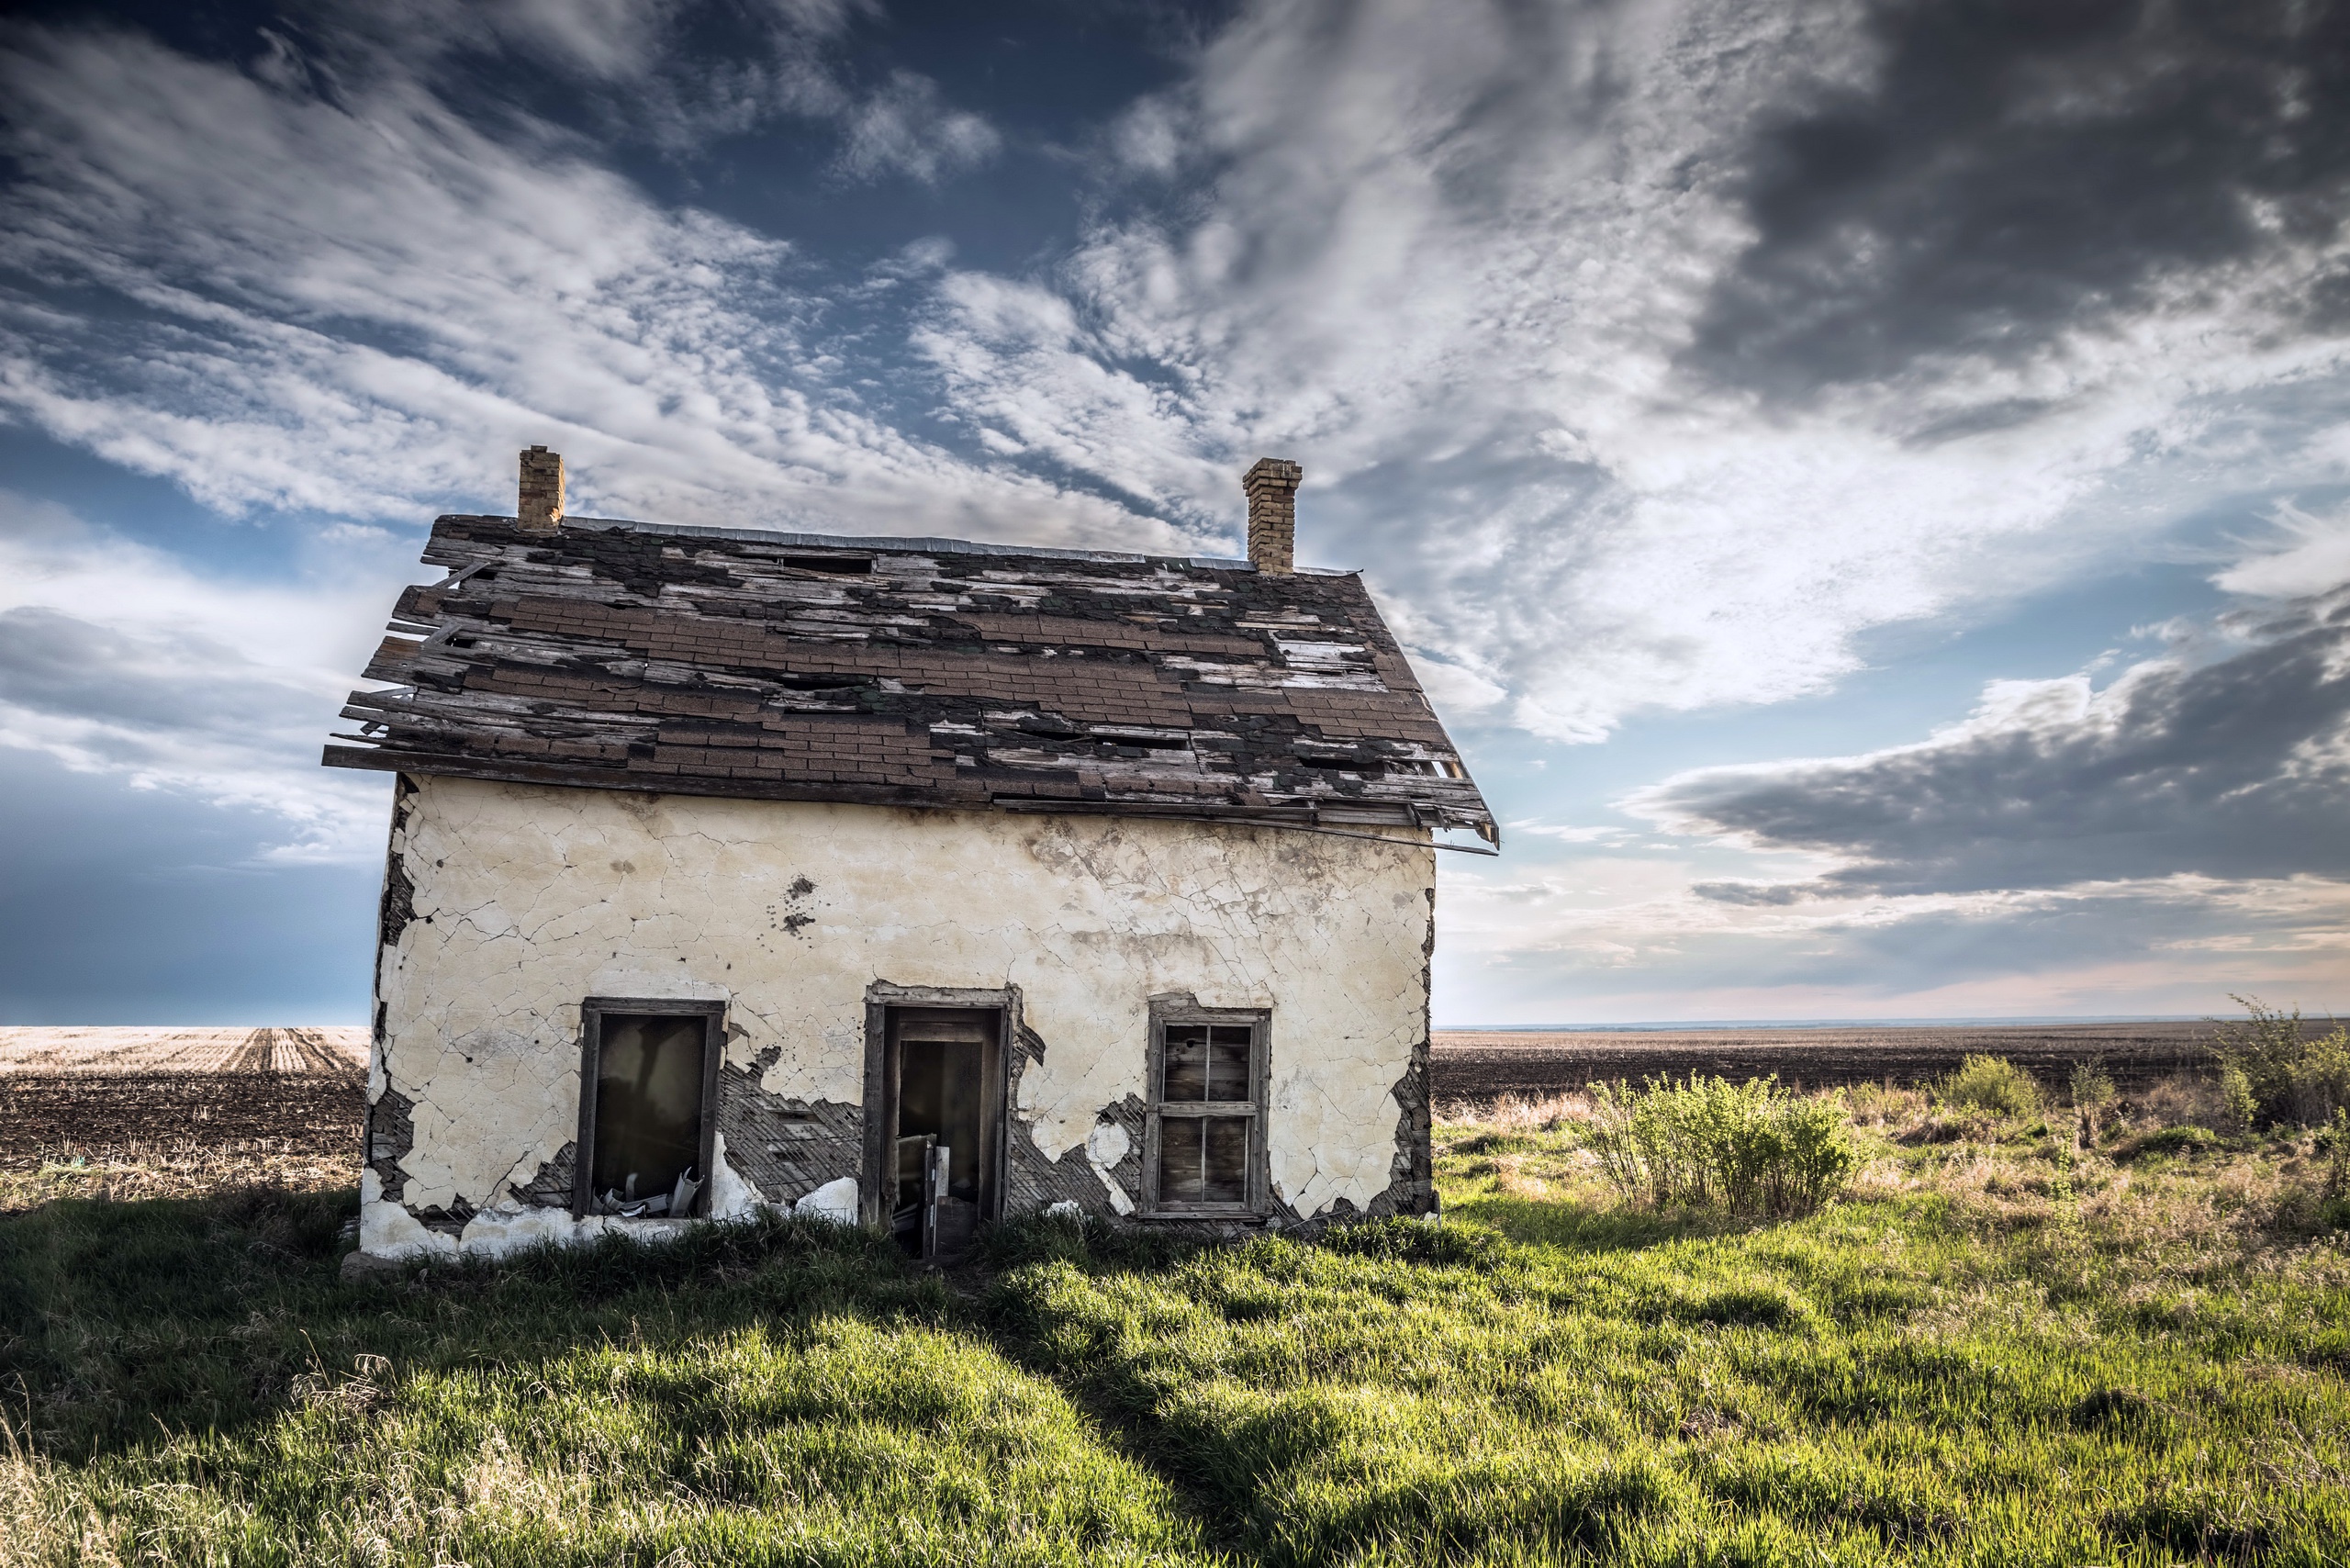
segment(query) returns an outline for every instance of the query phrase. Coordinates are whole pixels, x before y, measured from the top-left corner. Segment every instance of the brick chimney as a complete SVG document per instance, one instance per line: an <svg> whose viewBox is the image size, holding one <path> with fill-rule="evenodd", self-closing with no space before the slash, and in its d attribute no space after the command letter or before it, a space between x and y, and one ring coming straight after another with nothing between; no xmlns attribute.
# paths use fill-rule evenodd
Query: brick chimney
<svg viewBox="0 0 2350 1568"><path fill-rule="evenodd" d="M1259 459L1243 476L1243 487L1248 499L1248 556L1260 573L1288 575L1294 571L1295 492L1302 479L1302 466L1294 461L1267 458Z"/></svg>
<svg viewBox="0 0 2350 1568"><path fill-rule="evenodd" d="M543 446L533 446L520 453L518 516L520 526L526 530L552 532L557 528L565 511L565 468L561 456Z"/></svg>

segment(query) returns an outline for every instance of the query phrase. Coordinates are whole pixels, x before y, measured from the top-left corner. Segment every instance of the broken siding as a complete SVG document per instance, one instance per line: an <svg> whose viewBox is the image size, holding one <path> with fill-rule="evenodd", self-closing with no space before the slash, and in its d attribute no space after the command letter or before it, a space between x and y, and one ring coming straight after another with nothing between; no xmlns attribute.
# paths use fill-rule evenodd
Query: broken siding
<svg viewBox="0 0 2350 1568"><path fill-rule="evenodd" d="M370 1168L378 1199L447 1226L500 1204L534 1208L562 1191L577 1127L579 1002L590 995L660 996L725 1001L729 1030L718 1114L727 1164L762 1200L790 1203L845 1176L862 1181L864 1032L873 982L1002 989L1017 999L1005 1178L1011 1213L1066 1199L1108 1215L1137 1203L1151 996L1188 991L1204 1006L1270 1010L1277 1023L1266 1117L1275 1215L1300 1220L1412 1208L1424 1200L1426 1002L1433 852L1422 839L1377 841L1149 820L918 813L850 805L641 795L425 778L403 800L391 851L410 883L411 911L378 966L383 1032L375 1098L385 1165Z"/></svg>
<svg viewBox="0 0 2350 1568"><path fill-rule="evenodd" d="M403 593L388 636L364 673L398 689L352 695L343 715L362 726L326 756L330 764L505 779L765 798L1170 814L1279 822L1471 827L1493 836L1492 817L1361 582L1352 574L1260 575L1237 564L958 545L940 541L822 542L567 521L558 534L526 533L504 518L442 517L424 556L449 577Z"/></svg>

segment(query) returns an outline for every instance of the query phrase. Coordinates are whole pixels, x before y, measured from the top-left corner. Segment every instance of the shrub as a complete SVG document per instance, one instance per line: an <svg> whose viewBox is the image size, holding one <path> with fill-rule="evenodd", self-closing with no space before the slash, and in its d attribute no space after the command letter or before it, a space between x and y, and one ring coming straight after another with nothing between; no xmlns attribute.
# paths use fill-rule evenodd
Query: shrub
<svg viewBox="0 0 2350 1568"><path fill-rule="evenodd" d="M1945 1106L1975 1109L2003 1116L2023 1116L2039 1110L2042 1095L2036 1082L2027 1071L2003 1058L1986 1055L1970 1055L1964 1058L1958 1069L1936 1084L1936 1098Z"/></svg>
<svg viewBox="0 0 2350 1568"><path fill-rule="evenodd" d="M2258 1123L2261 1109L2250 1078L2240 1060L2222 1058L2220 1070L2220 1085L2226 1124L2231 1133L2248 1134Z"/></svg>
<svg viewBox="0 0 2350 1568"><path fill-rule="evenodd" d="M2076 1065L2071 1079L2071 1095L2076 1109L2093 1114L2112 1103L2117 1097L2116 1084L2100 1062L2092 1060Z"/></svg>
<svg viewBox="0 0 2350 1568"><path fill-rule="evenodd" d="M2116 1159L2126 1160L2144 1154L2173 1155L2193 1154L2216 1147L2220 1141L2209 1129L2192 1126L2173 1126L2143 1134L2128 1141L2116 1150Z"/></svg>
<svg viewBox="0 0 2350 1568"><path fill-rule="evenodd" d="M2076 1063L2071 1078L2071 1097L2078 1123L2078 1134L2085 1144L2093 1145L2098 1137L2099 1114L2117 1100L2117 1090L2113 1080L2098 1060Z"/></svg>
<svg viewBox="0 0 2350 1568"><path fill-rule="evenodd" d="M2289 1014L2264 1006L2255 997L2232 997L2249 1014L2242 1024L2217 1025L2214 1039L2223 1089L2241 1130L2275 1124L2324 1125L2339 1108L2350 1107L2350 1030L2337 1025L2329 1035L2307 1036L2299 1008Z"/></svg>
<svg viewBox="0 0 2350 1568"><path fill-rule="evenodd" d="M1721 1205L1735 1214L1794 1215L1809 1212L1841 1192L1858 1164L1846 1114L1835 1100L1802 1098L1785 1090L1772 1078L1738 1084L1694 1075L1684 1083L1652 1078L1642 1090L1622 1084L1593 1084L1594 1113L1583 1136L1609 1181L1627 1200L1649 1199L1659 1204Z"/></svg>

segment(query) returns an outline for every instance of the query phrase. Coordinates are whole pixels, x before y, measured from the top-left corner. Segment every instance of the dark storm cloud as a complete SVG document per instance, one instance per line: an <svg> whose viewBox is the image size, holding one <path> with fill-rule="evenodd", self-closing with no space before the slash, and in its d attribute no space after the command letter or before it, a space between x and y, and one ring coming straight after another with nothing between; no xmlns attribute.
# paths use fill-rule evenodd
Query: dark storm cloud
<svg viewBox="0 0 2350 1568"><path fill-rule="evenodd" d="M2350 878L2350 832L2344 832L2341 802L2350 796L2350 592L2303 602L2259 627L2254 646L2214 663L2162 660L2138 666L2093 696L2083 679L2007 687L1969 722L1924 745L1856 757L1698 771L1668 780L1635 798L1637 809L1697 832L1740 836L1761 847L1830 854L1848 864L1815 882L1781 888L1706 883L1699 891L1722 902L1782 902L1794 894L1913 893L2037 889L2189 874L2222 879Z"/></svg>
<svg viewBox="0 0 2350 1568"><path fill-rule="evenodd" d="M2158 288L2210 269L2336 234L2350 178L2350 6L2288 0L1921 0L1879 6L1870 22L1881 60L1867 90L1830 91L1796 115L1767 124L1751 147L1743 204L1759 235L1735 268L1718 282L1695 338L1696 361L1736 380L1785 388L1890 375L1922 355L2026 353L2061 330L2145 308ZM2307 290L2306 311L2339 315L2350 307L2350 274L2335 274Z"/></svg>

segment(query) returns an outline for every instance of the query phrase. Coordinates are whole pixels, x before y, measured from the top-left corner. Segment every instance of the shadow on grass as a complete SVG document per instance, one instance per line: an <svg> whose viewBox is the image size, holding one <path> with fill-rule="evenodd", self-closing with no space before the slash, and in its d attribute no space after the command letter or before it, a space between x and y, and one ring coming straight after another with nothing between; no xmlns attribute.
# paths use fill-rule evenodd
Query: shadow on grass
<svg viewBox="0 0 2350 1568"><path fill-rule="evenodd" d="M1575 1473L1462 1473L1427 1498L1384 1490L1293 1518L1276 1484L1332 1442L1338 1410L1317 1394L1277 1401L1255 1417L1221 1421L1169 1396L1150 1361L1053 1299L1053 1280L1084 1277L1113 1294L1181 1268L1215 1244L1054 1220L1018 1221L988 1231L970 1276L954 1281L912 1268L885 1238L827 1225L781 1220L699 1229L669 1244L645 1248L622 1240L372 1282L340 1279L341 1227L356 1212L353 1193L253 1190L194 1200L65 1200L0 1218L0 1387L37 1452L72 1463L152 1450L163 1433L257 1436L368 1358L384 1357L397 1382L466 1381L479 1405L466 1429L515 1418L491 1412L571 1352L613 1345L673 1362L631 1374L631 1395L665 1428L722 1441L748 1409L829 1431L837 1413L801 1412L787 1389L747 1405L722 1395L696 1351L746 1328L786 1338L817 1325L944 1328L1058 1390L1102 1449L1166 1486L1169 1514L1210 1545L1260 1560L1309 1562L1390 1537L1468 1549L1523 1532L1596 1550L1649 1505L1646 1480ZM1577 1251L1628 1249L1730 1227L1695 1217L1595 1211L1494 1198L1455 1211L1476 1224L1375 1223L1331 1232L1316 1249L1371 1263L1485 1277L1523 1271L1522 1242ZM1780 1302L1708 1297L1691 1309L1704 1322L1777 1324ZM215 1449L205 1463L264 1490L273 1450L265 1439L236 1460ZM678 1448L674 1484L698 1490L725 1465ZM1270 1240L1252 1244L1276 1282L1304 1249ZM858 1404L859 1418L913 1431L930 1417Z"/></svg>
<svg viewBox="0 0 2350 1568"><path fill-rule="evenodd" d="M405 1374L543 1361L573 1346L623 1341L658 1350L744 1327L845 1316L881 1324L943 1322L953 1315L955 1297L936 1277L913 1272L885 1239L828 1225L789 1219L700 1229L667 1245L648 1248L613 1237L584 1249L543 1251L498 1264L441 1268L386 1282L341 1280L341 1226L357 1213L356 1193L254 1189L189 1200L62 1200L0 1217L0 1389L35 1449L59 1459L83 1460L151 1443L162 1431L235 1434L279 1417L300 1397L305 1380L347 1373L360 1356L385 1356Z"/></svg>
<svg viewBox="0 0 2350 1568"><path fill-rule="evenodd" d="M1528 1250L1483 1226L1384 1219L1333 1229L1312 1244L1263 1237L1218 1256L1154 1256L1108 1226L1018 1223L1000 1228L990 1245L1000 1267L985 1302L998 1349L1058 1386L1178 1495L1213 1545L1242 1562L1285 1564L1365 1561L1538 1560L1614 1551L1670 1489L1646 1459L1603 1466L1517 1454L1423 1463L1380 1453L1415 1401L1398 1389L1374 1390L1331 1368L1363 1346L1334 1339L1307 1345L1296 1337L1337 1333L1353 1310L1380 1301L1416 1313L1494 1287L1510 1300L1529 1286ZM1285 1346L1322 1372L1298 1382L1260 1364L1261 1385L1243 1391L1227 1379L1251 1351L1223 1338L1230 1325L1245 1325L1255 1351L1286 1359ZM1281 1321L1292 1305L1317 1297L1323 1322ZM1195 1261L1193 1278L1170 1282L1167 1269ZM1356 1294L1356 1308L1336 1306L1333 1293Z"/></svg>
<svg viewBox="0 0 2350 1568"><path fill-rule="evenodd" d="M1003 1353L1036 1369L1034 1337L1003 1336L936 1276L912 1270L886 1241L855 1230L787 1220L703 1229L668 1245L643 1248L621 1239L487 1265L439 1269L386 1283L341 1280L341 1228L357 1212L355 1193L248 1189L197 1199L62 1200L0 1216L0 1388L37 1448L58 1457L86 1457L152 1441L159 1430L235 1432L285 1411L305 1377L347 1372L359 1355L385 1356L408 1371L543 1359L567 1345L625 1338L649 1344L821 1315L950 1325L997 1337ZM1635 1249L1729 1228L1723 1221L1634 1210L1603 1211L1495 1197L1466 1203L1455 1214L1513 1240L1581 1251ZM1062 1260L1090 1273L1164 1271L1200 1249L1200 1242L1091 1225L1033 1220L991 1227L974 1263L988 1275ZM1331 1248L1424 1263L1490 1266L1499 1239L1473 1228L1403 1223L1333 1232ZM1092 1416L1129 1434L1133 1421L1098 1389L1082 1393Z"/></svg>

